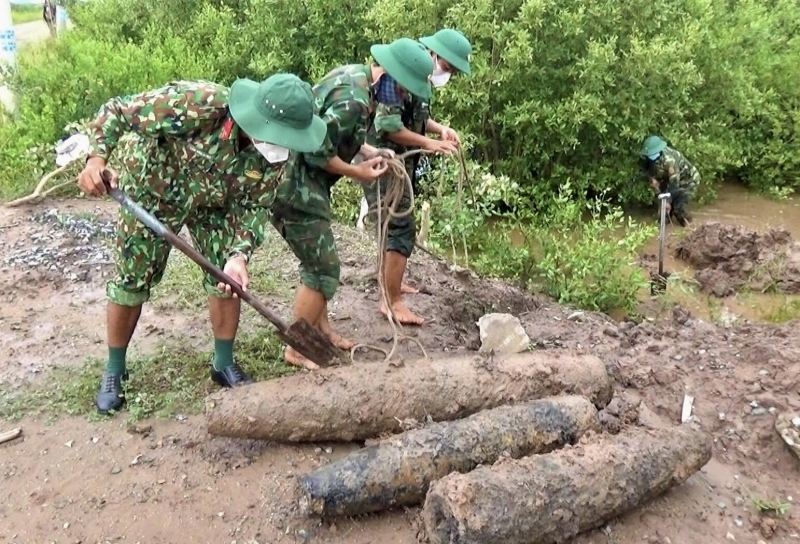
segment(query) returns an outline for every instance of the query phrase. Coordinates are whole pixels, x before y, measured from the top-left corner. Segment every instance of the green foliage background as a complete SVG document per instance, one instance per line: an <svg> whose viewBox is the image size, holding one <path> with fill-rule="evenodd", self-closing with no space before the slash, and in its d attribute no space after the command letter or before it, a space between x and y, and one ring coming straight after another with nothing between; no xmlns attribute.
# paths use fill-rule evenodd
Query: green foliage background
<svg viewBox="0 0 800 544"><path fill-rule="evenodd" d="M66 1L75 28L53 42L22 51L12 82L20 98L18 115L0 122L0 199L28 193L44 173L54 168L52 144L94 113L110 96L136 93L178 78L202 78L228 84L238 77L261 79L278 71L291 71L313 83L338 64L369 61L369 45L405 36L417 38L447 26L461 29L474 44L472 77L456 77L433 98L433 117L456 128L468 144L474 184L469 202L456 198L454 164L442 160L435 171L437 196L432 200L431 247L457 255L480 270L538 287L562 301L594 309L630 308L647 281L635 264L636 251L654 231L627 221L608 201L625 204L652 203L652 194L644 180L634 181L640 142L651 132L664 136L699 168L703 179L700 199L714 198L713 181L735 176L759 191L784 196L800 184L800 0L444 0L135 0ZM352 222L361 190L340 183L334 195L339 217ZM513 227L529 242L520 248L509 239Z"/></svg>
<svg viewBox="0 0 800 544"><path fill-rule="evenodd" d="M734 175L760 190L797 185L800 168L800 16L800 0L597 0L353 0L337 3L314 0L94 0L68 4L76 29L58 40L48 52L31 51L20 57L22 71L16 82L24 97L17 127L0 127L0 179L34 184L36 177L25 149L60 138L67 123L90 116L111 94L136 92L174 78L202 78L228 83L237 77L262 78L276 71L291 71L313 81L338 64L367 60L370 44L403 36L420 37L447 25L461 29L474 43L474 76L456 79L436 94L434 114L476 138L473 158L513 178L536 197L552 196L566 180L578 191L600 192L606 189L621 202L650 201L646 184L631 182L640 141L649 133L660 133L698 165L706 182Z"/></svg>

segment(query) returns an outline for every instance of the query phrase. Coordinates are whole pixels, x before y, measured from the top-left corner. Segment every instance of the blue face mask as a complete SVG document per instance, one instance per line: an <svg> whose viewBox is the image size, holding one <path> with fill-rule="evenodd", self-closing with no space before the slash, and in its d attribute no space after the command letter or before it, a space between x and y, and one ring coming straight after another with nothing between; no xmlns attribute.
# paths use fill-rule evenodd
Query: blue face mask
<svg viewBox="0 0 800 544"><path fill-rule="evenodd" d="M660 152L655 153L650 155L648 155L648 157L651 161L655 161L660 156Z"/></svg>

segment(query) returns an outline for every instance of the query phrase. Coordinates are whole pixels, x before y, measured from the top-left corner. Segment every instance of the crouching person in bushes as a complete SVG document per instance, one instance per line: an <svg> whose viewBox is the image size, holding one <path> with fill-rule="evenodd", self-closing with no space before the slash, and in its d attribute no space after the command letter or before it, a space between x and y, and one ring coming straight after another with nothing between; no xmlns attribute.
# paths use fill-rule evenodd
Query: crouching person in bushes
<svg viewBox="0 0 800 544"><path fill-rule="evenodd" d="M682 226L687 226L691 221L691 217L688 211L688 206L695 194L700 181L700 175L696 167L686 159L684 155L675 149L668 146L664 140L657 136L650 136L645 140L641 152L642 167L648 176L653 189L659 193L669 192L671 196L667 201L667 214Z"/></svg>
<svg viewBox="0 0 800 544"><path fill-rule="evenodd" d="M126 170L121 176L113 171L111 186L118 186L176 234L186 224L197 250L246 289L249 283L248 263L255 249L263 243L269 224L269 210L282 168L291 150L302 152L316 151L326 138L326 124L315 114L311 86L290 74L276 74L260 83L242 78L229 87L203 81L179 81L129 97L112 99L100 108L98 116L90 123L90 150L85 168L79 176L79 185L86 194L98 196L107 193L102 178L108 159L125 133L136 134L136 147L125 160ZM125 402L121 383L128 378L125 355L141 314L142 305L149 300L152 288L162 280L171 247L123 207L119 213L116 236L116 275L107 284L107 336L109 356L96 401L100 413L120 409ZM210 370L211 379L221 386L230 387L253 382L234 359L234 344L240 317L240 301L229 288L206 273L202 282L209 297L210 320L215 340L215 354Z"/></svg>

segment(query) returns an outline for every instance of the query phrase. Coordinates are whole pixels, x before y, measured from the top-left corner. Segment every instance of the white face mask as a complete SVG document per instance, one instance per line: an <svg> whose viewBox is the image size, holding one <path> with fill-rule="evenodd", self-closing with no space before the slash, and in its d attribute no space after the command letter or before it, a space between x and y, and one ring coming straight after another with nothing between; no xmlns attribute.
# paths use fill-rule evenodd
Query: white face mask
<svg viewBox="0 0 800 544"><path fill-rule="evenodd" d="M262 142L254 143L256 150L271 164L287 161L290 151L290 150L286 148L272 144Z"/></svg>
<svg viewBox="0 0 800 544"><path fill-rule="evenodd" d="M433 72L431 79L431 83L436 87L440 87L446 84L450 78L451 73L442 69L437 62L437 64Z"/></svg>

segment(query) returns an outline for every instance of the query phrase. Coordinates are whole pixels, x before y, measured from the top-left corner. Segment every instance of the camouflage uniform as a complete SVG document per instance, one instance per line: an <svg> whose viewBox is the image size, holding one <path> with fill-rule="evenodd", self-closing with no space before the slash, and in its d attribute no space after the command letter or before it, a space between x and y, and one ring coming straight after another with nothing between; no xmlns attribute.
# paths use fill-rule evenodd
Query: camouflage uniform
<svg viewBox="0 0 800 544"><path fill-rule="evenodd" d="M90 126L91 154L107 159L125 133L133 133L136 138L134 151L125 159L125 169L120 178L120 188L174 232L186 225L198 250L220 269L231 256L241 255L249 260L254 250L263 243L269 219L269 210L281 169L269 164L252 145L240 149L239 130L228 113L228 87L204 81L177 81L154 90L123 98L114 98L101 107L98 117ZM163 276L171 246L156 235L125 208L121 208L118 222L116 275L107 285L107 295L112 302L124 306L138 306L149 299L151 288L160 282ZM217 280L209 274L204 274L204 287L211 296L228 296L216 288Z"/></svg>
<svg viewBox="0 0 800 544"><path fill-rule="evenodd" d="M379 102L376 108L374 122L370 125L367 138L370 145L394 150L398 155L417 147L407 148L390 140L388 135L404 128L421 135L425 136L427 122L430 117L430 108L428 102L408 93L404 101L398 104L387 104ZM408 258L413 251L416 235L415 219L412 213L403 217L394 218L389 222L387 236L387 250L396 251ZM414 181L416 168L420 155L418 154L405 158L406 171ZM363 189L370 208L374 207L377 202L378 188L374 186ZM407 187L397 211L402 213L412 205ZM381 178L380 183L381 197L386 189L387 178ZM371 211L367 217L374 223L377 219L377 213Z"/></svg>
<svg viewBox="0 0 800 544"><path fill-rule="evenodd" d="M344 65L331 71L313 88L317 112L328 125L328 134L320 150L312 153L291 153L287 161L284 178L278 187L271 218L273 224L290 246L300 262L300 273L303 284L315 290L321 291L328 301L332 298L339 284L340 264L331 228L330 190L342 176L325 171L323 167L334 155L349 164L365 142L373 99L371 67L363 64Z"/></svg>
<svg viewBox="0 0 800 544"><path fill-rule="evenodd" d="M658 181L660 192L670 192L672 196L668 201L671 205L671 212L682 225L686 224L690 218L687 208L690 201L694 195L700 182L700 175L697 169L678 151L670 147L666 147L658 158L650 164L648 174Z"/></svg>

